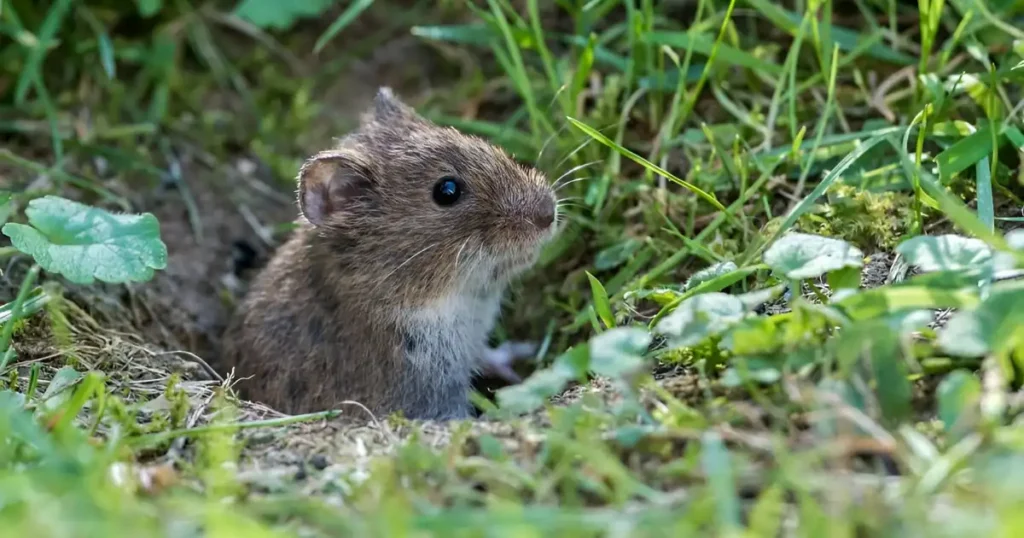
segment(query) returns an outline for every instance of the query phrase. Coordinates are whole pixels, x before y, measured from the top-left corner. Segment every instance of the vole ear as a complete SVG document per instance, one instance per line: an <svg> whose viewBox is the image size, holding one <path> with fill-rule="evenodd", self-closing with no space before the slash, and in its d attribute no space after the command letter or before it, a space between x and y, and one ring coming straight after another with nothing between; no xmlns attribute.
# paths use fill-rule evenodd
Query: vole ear
<svg viewBox="0 0 1024 538"><path fill-rule="evenodd" d="M368 173L355 156L345 152L333 151L326 151L313 156L304 163L299 172L298 204L302 215L315 226L321 226L331 214L345 209L369 187Z"/></svg>
<svg viewBox="0 0 1024 538"><path fill-rule="evenodd" d="M374 100L373 119L381 123L391 123L416 118L416 111L404 103L397 97L389 87L380 87Z"/></svg>

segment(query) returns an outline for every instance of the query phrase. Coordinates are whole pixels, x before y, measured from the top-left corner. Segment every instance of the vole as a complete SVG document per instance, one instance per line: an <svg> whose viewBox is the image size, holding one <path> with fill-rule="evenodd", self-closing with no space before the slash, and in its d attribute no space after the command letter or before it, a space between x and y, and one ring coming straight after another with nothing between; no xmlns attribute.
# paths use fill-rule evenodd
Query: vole
<svg viewBox="0 0 1024 538"><path fill-rule="evenodd" d="M298 226L255 279L224 336L223 362L234 369L244 396L291 414L332 408L345 401L358 401L375 413L402 412L407 418L445 420L471 417L474 410L468 398L473 375L482 369L508 373L510 362L532 354L534 346L520 341L491 349L486 342L499 314L501 298L510 280L534 263L544 243L554 234L557 205L554 191L542 172L519 163L497 147L481 139L429 122L385 87L380 89L356 130L339 140L335 147L316 154L304 162L298 174Z"/></svg>

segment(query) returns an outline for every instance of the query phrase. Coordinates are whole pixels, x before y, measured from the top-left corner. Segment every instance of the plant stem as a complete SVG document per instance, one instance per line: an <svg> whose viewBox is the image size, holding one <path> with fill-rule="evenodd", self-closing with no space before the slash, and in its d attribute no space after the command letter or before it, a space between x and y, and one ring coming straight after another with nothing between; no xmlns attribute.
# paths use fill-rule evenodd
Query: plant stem
<svg viewBox="0 0 1024 538"><path fill-rule="evenodd" d="M14 355L14 349L11 343L15 323L21 319L23 305L26 300L28 294L35 282L41 269L39 266L34 264L23 281L12 307L11 317L4 326L2 335L0 335L0 350L3 350L3 356L0 360L0 373L6 369L8 363Z"/></svg>

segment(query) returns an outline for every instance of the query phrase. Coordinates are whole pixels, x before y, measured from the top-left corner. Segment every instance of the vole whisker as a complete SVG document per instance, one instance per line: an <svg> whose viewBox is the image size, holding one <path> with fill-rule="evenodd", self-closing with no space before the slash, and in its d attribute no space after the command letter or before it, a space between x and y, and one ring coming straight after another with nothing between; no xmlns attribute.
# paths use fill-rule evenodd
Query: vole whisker
<svg viewBox="0 0 1024 538"><path fill-rule="evenodd" d="M587 139L554 166L553 170L557 170L567 161L593 141L595 140L588 136ZM615 126L617 122L613 122L597 130L601 132L610 127Z"/></svg>
<svg viewBox="0 0 1024 538"><path fill-rule="evenodd" d="M557 170L567 161L593 141L593 139L588 137L588 139L583 142L556 164L553 168L553 170Z"/></svg>
<svg viewBox="0 0 1024 538"><path fill-rule="evenodd" d="M459 261L462 253L471 238L467 237L465 241L462 244L457 253L455 261L455 266L457 269L459 265Z"/></svg>
<svg viewBox="0 0 1024 538"><path fill-rule="evenodd" d="M415 258L426 251L437 246L438 246L439 242L435 242L420 250L408 258L398 266L385 275L381 280L381 283L385 282L391 276Z"/></svg>
<svg viewBox="0 0 1024 538"><path fill-rule="evenodd" d="M566 182L554 189L556 193L568 185L576 182L586 180L591 178L584 176L578 177L573 179Z"/></svg>
<svg viewBox="0 0 1024 538"><path fill-rule="evenodd" d="M561 180L577 171L588 167L601 162L603 162L599 160L598 160L576 166L566 172L553 182L552 187L556 190L560 188L559 183Z"/></svg>
<svg viewBox="0 0 1024 538"><path fill-rule="evenodd" d="M536 160L538 164L542 162L543 155L550 143L554 141L567 127L567 124L556 131L556 132L551 134L544 143L539 151Z"/></svg>

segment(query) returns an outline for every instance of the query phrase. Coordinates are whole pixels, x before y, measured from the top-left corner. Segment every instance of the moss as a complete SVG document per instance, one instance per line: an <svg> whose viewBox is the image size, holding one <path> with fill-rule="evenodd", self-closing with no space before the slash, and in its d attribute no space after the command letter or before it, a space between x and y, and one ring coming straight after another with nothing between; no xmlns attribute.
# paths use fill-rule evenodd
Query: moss
<svg viewBox="0 0 1024 538"><path fill-rule="evenodd" d="M837 182L825 192L827 204L819 205L811 212L798 219L797 226L801 231L842 239L869 250L873 249L892 250L909 230L912 220L912 194L892 191L876 193Z"/></svg>

